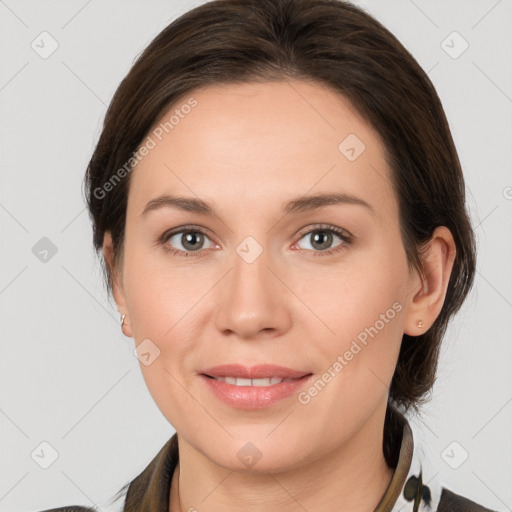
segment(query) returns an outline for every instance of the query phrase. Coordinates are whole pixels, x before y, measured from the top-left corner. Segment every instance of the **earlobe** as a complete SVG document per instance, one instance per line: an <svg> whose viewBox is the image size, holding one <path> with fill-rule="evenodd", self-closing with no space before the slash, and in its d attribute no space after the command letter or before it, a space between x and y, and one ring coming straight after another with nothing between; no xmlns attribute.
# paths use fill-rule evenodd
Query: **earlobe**
<svg viewBox="0 0 512 512"><path fill-rule="evenodd" d="M106 231L104 235L103 244L102 248L105 262L108 267L111 278L112 286L112 293L121 316L120 321L123 334L128 337L132 337L132 335L127 307L120 269L117 268L114 263L114 248L110 231Z"/></svg>
<svg viewBox="0 0 512 512"><path fill-rule="evenodd" d="M120 317L120 321L121 329L124 335L131 338L133 337L131 330L131 329L128 324L127 326L126 320L127 316L126 314L121 314Z"/></svg>
<svg viewBox="0 0 512 512"><path fill-rule="evenodd" d="M431 326L438 316L443 306L456 253L456 249L452 234L446 226L439 226L434 231L426 249L421 257L423 272L421 276L417 270L413 270L413 276L407 299L407 317L404 332L411 336L418 336L424 334Z"/></svg>

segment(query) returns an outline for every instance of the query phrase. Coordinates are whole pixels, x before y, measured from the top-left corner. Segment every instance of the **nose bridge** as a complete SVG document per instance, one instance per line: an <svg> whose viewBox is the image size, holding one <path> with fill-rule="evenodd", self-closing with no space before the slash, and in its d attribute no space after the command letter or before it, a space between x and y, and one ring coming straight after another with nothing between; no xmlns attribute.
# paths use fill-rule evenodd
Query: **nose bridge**
<svg viewBox="0 0 512 512"><path fill-rule="evenodd" d="M235 249L235 253L233 256L233 267L230 278L229 292L238 304L245 304L248 308L255 307L261 308L262 304L258 304L261 300L265 304L269 304L271 298L270 296L271 286L269 279L272 273L268 270L267 266L271 266L270 255L266 247L252 236L246 236Z"/></svg>
<svg viewBox="0 0 512 512"><path fill-rule="evenodd" d="M285 290L279 289L279 281L267 267L273 267L271 253L254 236L246 236L235 248L232 258L231 270L226 277L228 282L225 282L218 306L217 318L218 328L222 330L229 330L237 332L240 336L249 337L256 334L263 329L278 329L283 328L288 316L284 308L283 294Z"/></svg>

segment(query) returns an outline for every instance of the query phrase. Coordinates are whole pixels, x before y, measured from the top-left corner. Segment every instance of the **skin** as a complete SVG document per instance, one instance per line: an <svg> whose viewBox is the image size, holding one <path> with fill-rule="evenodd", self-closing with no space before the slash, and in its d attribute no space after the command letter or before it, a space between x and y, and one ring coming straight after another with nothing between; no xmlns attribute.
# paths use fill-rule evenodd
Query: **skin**
<svg viewBox="0 0 512 512"><path fill-rule="evenodd" d="M133 169L128 201L124 253L120 266L113 267L111 233L104 235L104 255L114 274L114 296L120 312L126 315L124 333L138 344L148 337L161 353L149 366L141 364L142 375L158 407L178 433L180 462L172 480L170 511L195 509L213 511L373 511L389 484L394 471L386 465L382 450L383 430L389 387L396 365L403 333L416 336L430 328L442 307L455 254L454 241L447 227L437 227L423 261L425 279L408 267L400 233L397 202L380 138L344 97L316 82L297 81L211 86L190 93L199 104ZM403 307L308 404L300 404L295 395L260 410L235 409L216 398L197 375L201 369L228 362L279 364L313 373L315 382L344 353L363 329L374 324L396 301ZM334 191L350 193L368 202L375 211L353 204L331 205L305 212L282 215L282 205L294 197ZM140 216L147 202L165 192L211 201L217 214L212 217L165 207ZM165 252L164 245L183 251L191 247L179 233L160 244L156 242L167 230L191 224L203 229L205 240L193 242L202 255L185 257ZM334 234L328 249L342 247L339 252L325 256L310 230L323 223L349 231L355 239L348 245ZM350 134L356 134L367 148L355 161L349 161L337 147ZM264 251L249 264L235 250L248 235L254 238ZM256 464L247 468L236 454L249 441L263 454Z"/></svg>

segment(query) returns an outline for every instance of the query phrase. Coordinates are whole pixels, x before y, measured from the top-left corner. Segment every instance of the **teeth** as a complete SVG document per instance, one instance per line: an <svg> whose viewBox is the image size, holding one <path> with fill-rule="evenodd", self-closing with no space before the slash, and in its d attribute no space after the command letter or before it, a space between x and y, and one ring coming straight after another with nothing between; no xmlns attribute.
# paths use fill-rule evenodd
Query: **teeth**
<svg viewBox="0 0 512 512"><path fill-rule="evenodd" d="M216 381L225 382L232 385L241 386L254 386L258 387L265 386L269 386L293 380L288 378L284 379L276 377L255 379L239 378L232 377L226 376L228 377L214 377Z"/></svg>

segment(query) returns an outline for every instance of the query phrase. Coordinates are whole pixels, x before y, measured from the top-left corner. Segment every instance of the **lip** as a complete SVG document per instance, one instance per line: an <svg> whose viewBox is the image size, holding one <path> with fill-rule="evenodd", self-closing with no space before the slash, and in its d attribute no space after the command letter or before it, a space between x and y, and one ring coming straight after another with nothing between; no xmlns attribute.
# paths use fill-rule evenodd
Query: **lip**
<svg viewBox="0 0 512 512"><path fill-rule="evenodd" d="M209 390L218 398L230 406L240 409L259 409L267 407L285 398L295 394L311 380L313 374L276 365L259 365L250 367L236 364L228 364L205 369L199 376ZM268 386L238 386L224 382L218 381L210 377L224 377L227 376L253 379L275 377L285 378L294 380Z"/></svg>
<svg viewBox="0 0 512 512"><path fill-rule="evenodd" d="M201 370L199 373L209 376L216 377L223 377L230 376L240 378L247 378L251 379L275 377L284 378L290 378L297 379L305 376L311 373L311 372L292 369L284 366L269 364L264 364L252 366L247 366L239 364L225 364Z"/></svg>

